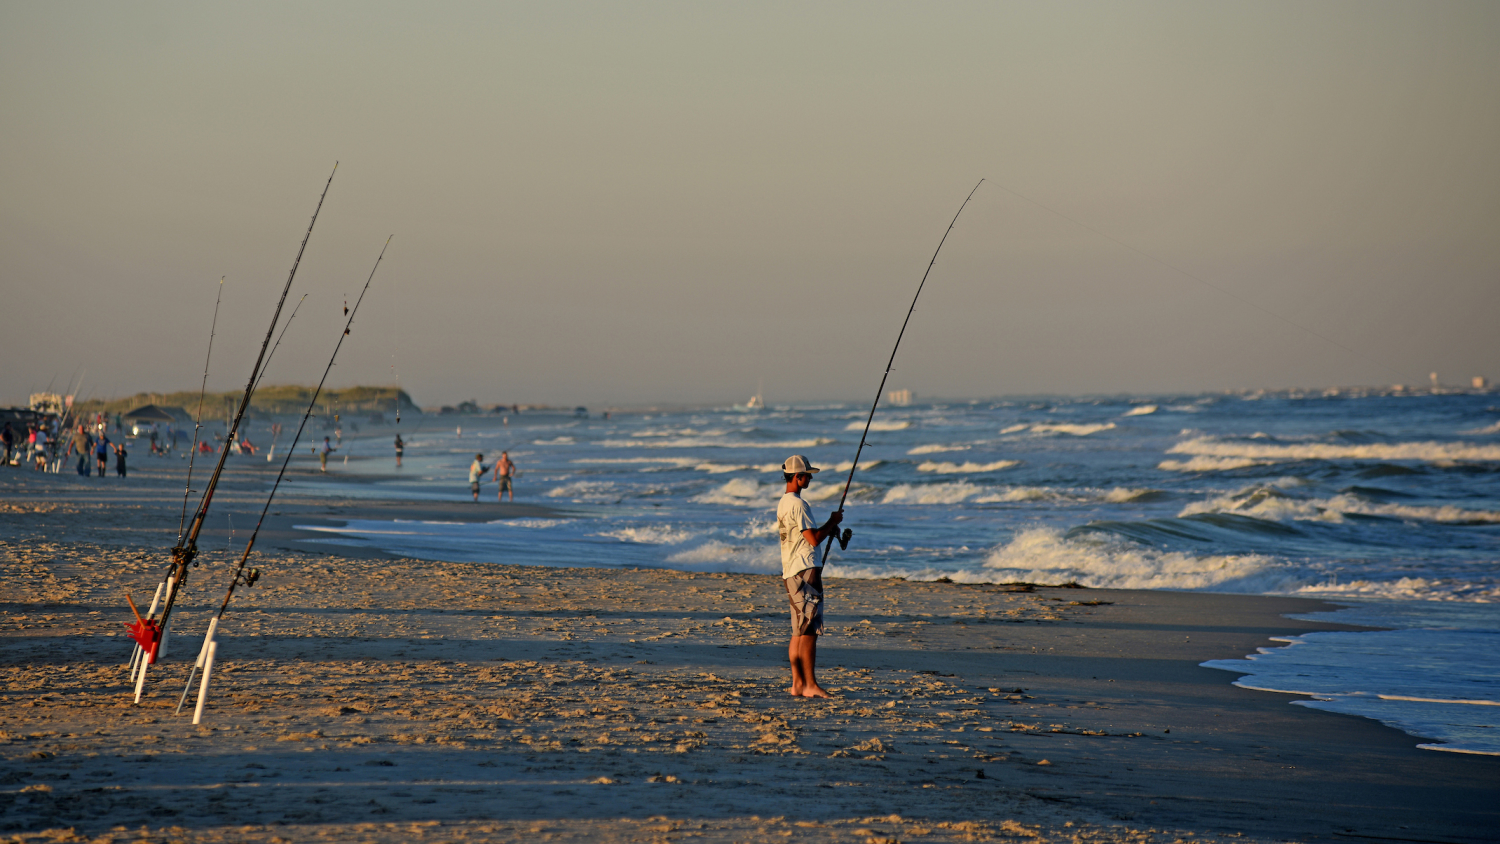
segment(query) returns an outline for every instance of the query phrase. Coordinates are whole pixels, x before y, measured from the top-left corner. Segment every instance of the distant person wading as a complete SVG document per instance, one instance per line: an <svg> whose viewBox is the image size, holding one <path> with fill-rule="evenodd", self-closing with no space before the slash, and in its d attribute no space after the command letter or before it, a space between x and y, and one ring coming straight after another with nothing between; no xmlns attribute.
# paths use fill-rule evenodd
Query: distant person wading
<svg viewBox="0 0 1500 844"><path fill-rule="evenodd" d="M514 502L513 479L519 473L516 466L508 457L508 451L502 451L501 457L494 466L495 479L499 486L497 493L497 502L502 501L505 493L510 491L510 502Z"/></svg>
<svg viewBox="0 0 1500 844"><path fill-rule="evenodd" d="M469 470L469 483L474 502L478 502L480 487L484 474L488 471L490 467L483 463L483 454L477 454Z"/></svg>

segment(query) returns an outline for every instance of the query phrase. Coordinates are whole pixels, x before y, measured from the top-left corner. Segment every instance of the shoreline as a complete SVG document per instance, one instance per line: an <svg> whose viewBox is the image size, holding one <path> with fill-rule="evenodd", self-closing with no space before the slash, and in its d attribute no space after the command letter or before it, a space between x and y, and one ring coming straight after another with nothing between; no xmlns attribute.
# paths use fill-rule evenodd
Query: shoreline
<svg viewBox="0 0 1500 844"><path fill-rule="evenodd" d="M256 588L240 590L221 628L220 662L201 729L172 714L205 621L226 585L229 531L212 534L174 622L174 639L140 706L128 704L122 585L149 597L173 539L182 490L164 477L110 490L112 479L0 477L0 630L5 638L0 834L26 839L71 826L78 839L135 837L141 827L181 840L510 840L550 833L560 840L733 840L813 833L819 840L1224 840L1381 838L1486 841L1500 822L1495 797L1500 758L1416 750L1421 740L1371 720L1289 705L1300 696L1235 688L1235 674L1198 663L1243 657L1279 635L1360 628L1285 618L1338 605L1308 598L1041 587L1026 593L986 584L829 579L829 630L819 651L821 679L842 696L822 703L785 695L786 601L773 577L650 569L554 568L420 561L270 539L282 527L268 523L255 563L266 573ZM341 519L370 502L297 495L277 503L282 519ZM261 498L255 479L229 478L216 505L239 521Z"/></svg>

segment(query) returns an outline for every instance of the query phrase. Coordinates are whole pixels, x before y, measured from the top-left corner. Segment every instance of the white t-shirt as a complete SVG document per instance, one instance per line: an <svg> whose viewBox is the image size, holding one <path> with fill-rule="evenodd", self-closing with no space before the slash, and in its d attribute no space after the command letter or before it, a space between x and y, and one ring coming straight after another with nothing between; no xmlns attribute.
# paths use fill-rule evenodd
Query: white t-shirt
<svg viewBox="0 0 1500 844"><path fill-rule="evenodd" d="M818 528L809 506L798 494L789 492L780 499L777 510L777 524L780 543L783 579L789 578L806 569L820 567L817 561L815 546L809 545L803 534L804 530Z"/></svg>

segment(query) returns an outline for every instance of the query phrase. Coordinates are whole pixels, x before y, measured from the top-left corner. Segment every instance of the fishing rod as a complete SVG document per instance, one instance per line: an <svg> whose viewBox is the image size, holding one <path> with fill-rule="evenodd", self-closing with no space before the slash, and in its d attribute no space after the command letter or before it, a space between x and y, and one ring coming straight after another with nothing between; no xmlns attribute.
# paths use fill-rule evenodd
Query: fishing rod
<svg viewBox="0 0 1500 844"><path fill-rule="evenodd" d="M190 565L195 565L198 538L203 528L209 508L230 450L226 447L221 452L186 535L171 551L176 573L166 597L159 621L151 619L131 628L131 633L148 653L148 662L154 662L162 636L168 624L177 596L181 593ZM286 299L337 168L336 162L320 198L279 298L260 350L249 375L245 389L228 431L228 439L232 441L248 407L259 375Z"/></svg>
<svg viewBox="0 0 1500 844"><path fill-rule="evenodd" d="M265 365L261 369L260 377L256 379L255 389L258 390L259 384L263 377L280 344L301 306L309 294L303 294L278 336L275 344L267 357Z"/></svg>
<svg viewBox="0 0 1500 844"><path fill-rule="evenodd" d="M211 326L211 332L200 391L200 397L195 424L193 440L190 449L188 470L179 524L178 544L181 544L186 522L185 518L188 500L191 492L191 481L196 455L202 416L202 412L213 342L216 334L216 325L225 277L221 275Z"/></svg>
<svg viewBox="0 0 1500 844"><path fill-rule="evenodd" d="M274 355L291 324L309 294L303 294L278 336L275 344L267 357L265 364L261 369L260 376L256 379L255 390L258 391L259 385L269 367L270 362L274 359ZM271 452L267 456L268 463L274 451L276 436L272 437ZM272 418L274 428L274 414ZM226 447L232 445L227 443Z"/></svg>
<svg viewBox="0 0 1500 844"><path fill-rule="evenodd" d="M65 410L59 430L59 440L66 439L72 449L74 432L70 430L81 416L77 409L92 398L93 389L79 401L78 396L86 379L87 371L86 368L71 393L74 397L74 402ZM54 474L61 474L63 462L69 457L71 453L65 453L60 442L54 445L55 462Z"/></svg>
<svg viewBox="0 0 1500 844"><path fill-rule="evenodd" d="M850 490L855 472L886 382L893 365L896 354L915 307L917 301L939 253L965 207L985 179L981 179L963 202L944 233L920 282L899 333L873 402L837 510L842 512ZM846 550L853 531L846 528L842 533L837 535L842 550ZM835 536L829 536L820 565L826 564Z"/></svg>
<svg viewBox="0 0 1500 844"><path fill-rule="evenodd" d="M258 521L249 538L243 554L236 568L219 611L211 620L200 654L208 654L219 621L226 612L236 587L242 583L251 588L261 575L258 569L245 569L266 515L287 469L308 420L312 414L327 378L336 360L344 339L350 335L353 319L394 235L390 235L384 244L353 309L349 310L345 327L339 337L324 373L317 386L284 458L276 479L264 505ZM198 668L195 664L178 705L179 713L192 684L193 673ZM200 700L204 693L206 689L200 690ZM207 669L205 669L205 687L207 680Z"/></svg>

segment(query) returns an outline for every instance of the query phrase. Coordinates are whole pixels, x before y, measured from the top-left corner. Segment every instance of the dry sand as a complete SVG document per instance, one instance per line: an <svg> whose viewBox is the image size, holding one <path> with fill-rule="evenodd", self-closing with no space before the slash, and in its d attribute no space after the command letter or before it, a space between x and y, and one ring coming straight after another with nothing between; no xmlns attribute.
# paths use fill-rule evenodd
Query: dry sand
<svg viewBox="0 0 1500 844"><path fill-rule="evenodd" d="M231 547L225 530L211 531L176 616L169 656L151 671L146 699L134 706L127 686L124 589L147 601L164 570L181 503L180 465L146 458L126 480L0 470L0 838L17 841L1019 841L1334 840L1495 841L1500 824L1500 759L1416 750L1419 740L1371 721L1287 705L1294 696L1245 691L1199 661L1250 654L1271 636L1331 627L1282 617L1320 606L1301 599L1044 588L1029 592L941 583L829 580L829 629L820 646L821 680L839 696L827 702L788 697L786 608L779 581L763 576L424 562L311 543L291 524L402 513L461 520L540 512L522 505L375 504L305 496L282 499L256 559L265 579L238 594L220 629L219 665L202 727L173 714L204 627L226 588ZM233 513L240 547L266 483L263 470L245 463L228 476L214 513Z"/></svg>

